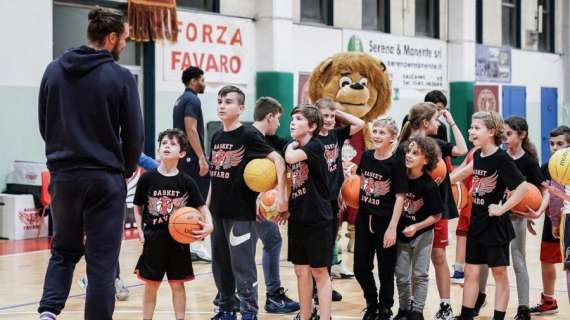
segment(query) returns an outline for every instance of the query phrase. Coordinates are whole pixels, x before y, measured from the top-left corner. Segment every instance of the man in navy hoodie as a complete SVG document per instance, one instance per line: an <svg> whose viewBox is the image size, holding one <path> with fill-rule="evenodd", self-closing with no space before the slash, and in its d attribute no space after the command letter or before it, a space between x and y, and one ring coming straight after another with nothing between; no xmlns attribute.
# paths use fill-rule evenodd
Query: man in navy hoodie
<svg viewBox="0 0 570 320"><path fill-rule="evenodd" d="M84 319L112 319L115 300L115 289L114 282L122 234L126 193L125 179L133 173L142 150L144 135L140 105L136 83L130 72L116 63L129 35L129 27L120 11L97 8L89 13L88 37L89 45L71 49L49 64L42 79L39 95L39 128L46 145L47 166L52 176L50 191L52 196L53 234L51 254L45 278L43 293L38 311L42 320L53 320L62 310L68 297L76 263L85 255L89 284L87 288Z"/></svg>

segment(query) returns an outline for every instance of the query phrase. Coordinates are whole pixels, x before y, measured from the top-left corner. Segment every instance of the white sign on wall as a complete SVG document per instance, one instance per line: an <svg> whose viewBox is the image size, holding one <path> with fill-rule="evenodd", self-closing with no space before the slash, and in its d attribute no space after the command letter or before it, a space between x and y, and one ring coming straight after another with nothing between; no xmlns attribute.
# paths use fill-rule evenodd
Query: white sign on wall
<svg viewBox="0 0 570 320"><path fill-rule="evenodd" d="M164 42L156 45L163 47L157 49L162 51L162 80L167 82L172 81L180 82L182 71L191 65L204 69L206 82L223 83L246 84L249 80L252 66L247 56L247 50L253 51L254 41L253 23L249 20L178 11L179 34L177 43Z"/></svg>
<svg viewBox="0 0 570 320"><path fill-rule="evenodd" d="M386 66L391 78L393 88L432 90L436 89L443 90L447 89L447 46L445 42L440 40L397 36L376 32L348 30L343 30L343 50L365 52L382 60Z"/></svg>

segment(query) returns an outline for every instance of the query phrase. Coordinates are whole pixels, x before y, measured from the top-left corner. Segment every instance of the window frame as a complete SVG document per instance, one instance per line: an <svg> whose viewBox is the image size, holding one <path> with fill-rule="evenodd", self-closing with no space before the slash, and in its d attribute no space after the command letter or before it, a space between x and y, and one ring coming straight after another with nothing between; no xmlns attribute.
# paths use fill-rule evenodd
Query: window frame
<svg viewBox="0 0 570 320"><path fill-rule="evenodd" d="M390 4L391 0L374 0L377 5L376 20L377 18L376 28L368 27L364 25L365 11L366 13L365 4L365 0L361 0L363 1L362 10L362 30L379 31L385 33L390 33L390 10L391 6ZM381 3L383 6L383 18L380 14Z"/></svg>
<svg viewBox="0 0 570 320"><path fill-rule="evenodd" d="M513 0L513 3L507 3L504 1L511 1L509 0L501 0L501 37L503 34L503 30L504 25L503 22L503 13L506 7L510 9L510 10L514 10L515 23L514 30L515 34L514 35L514 43L508 43L510 44L505 43L504 39L502 36L501 43L502 46L509 46L515 48L521 48L521 0Z"/></svg>
<svg viewBox="0 0 570 320"><path fill-rule="evenodd" d="M428 25L430 24L433 29L432 35L427 33L428 32L422 33L418 33L418 26L417 21L418 13L417 0L416 1L416 6L414 14L415 22L415 29L414 31L416 36L424 37L428 38L439 39L440 37L440 0L424 0L428 1L428 5L431 9L433 13L433 17L427 17Z"/></svg>
<svg viewBox="0 0 570 320"><path fill-rule="evenodd" d="M201 11L208 12L216 13L220 13L220 0L211 0L212 2L211 8L201 8L180 4L178 2L181 0L176 0L177 4L177 8L189 10ZM204 0L202 1L206 1L208 0Z"/></svg>
<svg viewBox="0 0 570 320"><path fill-rule="evenodd" d="M543 21L542 32L538 35L537 46L537 50L543 52L555 53L555 24L556 4L556 0L537 0L537 11L541 1L549 6L543 12L542 23ZM545 25L548 26L549 33L545 35ZM540 47L543 41L546 42L545 48ZM543 5L543 10L546 8ZM547 15L548 19L544 16Z"/></svg>
<svg viewBox="0 0 570 320"><path fill-rule="evenodd" d="M300 23L305 24L321 25L330 26L334 26L334 0L311 0L313 1L319 1L320 10L321 12L320 17L321 15L321 20L317 21L311 17L303 16L303 1L311 1L309 0L300 0Z"/></svg>

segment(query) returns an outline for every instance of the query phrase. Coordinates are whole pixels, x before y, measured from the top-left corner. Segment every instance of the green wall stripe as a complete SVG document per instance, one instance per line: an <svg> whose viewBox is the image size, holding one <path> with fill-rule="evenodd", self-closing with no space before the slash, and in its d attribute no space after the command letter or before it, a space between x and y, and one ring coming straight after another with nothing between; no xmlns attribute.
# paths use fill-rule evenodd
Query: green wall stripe
<svg viewBox="0 0 570 320"><path fill-rule="evenodd" d="M293 74L288 72L266 71L256 73L256 99L263 96L269 96L278 100L282 105L284 109L284 112L280 120L280 125L277 134L282 137L289 137L289 126L291 119L290 114L294 106L293 97Z"/></svg>

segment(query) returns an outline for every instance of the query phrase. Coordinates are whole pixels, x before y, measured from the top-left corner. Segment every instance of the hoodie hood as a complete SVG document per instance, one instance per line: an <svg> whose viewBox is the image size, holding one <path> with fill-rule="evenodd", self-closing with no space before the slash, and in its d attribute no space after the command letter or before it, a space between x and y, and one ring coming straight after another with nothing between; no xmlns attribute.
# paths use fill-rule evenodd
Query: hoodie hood
<svg viewBox="0 0 570 320"><path fill-rule="evenodd" d="M85 75L102 64L111 62L115 62L112 56L107 50L96 50L87 46L83 46L66 51L59 59L59 63L66 72L77 77L81 77Z"/></svg>

